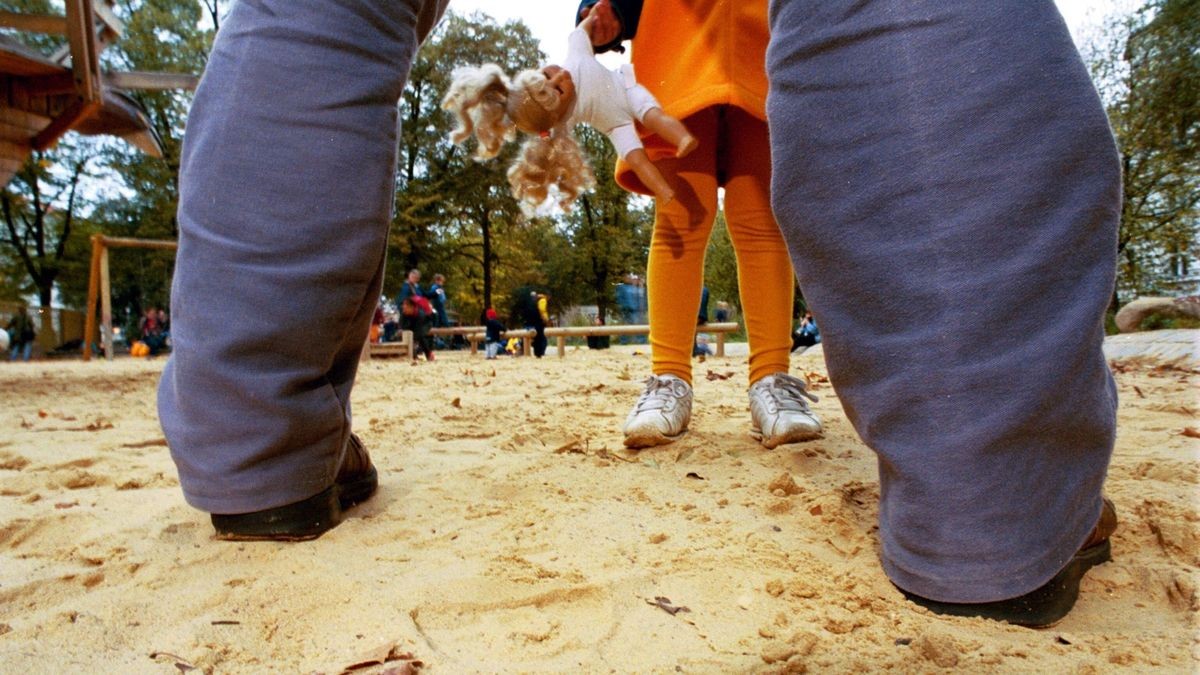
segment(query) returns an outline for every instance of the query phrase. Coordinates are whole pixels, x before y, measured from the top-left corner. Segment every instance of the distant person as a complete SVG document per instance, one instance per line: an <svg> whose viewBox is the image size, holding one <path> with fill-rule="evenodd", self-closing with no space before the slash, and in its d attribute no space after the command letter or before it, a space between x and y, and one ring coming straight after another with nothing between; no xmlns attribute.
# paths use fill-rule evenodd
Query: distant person
<svg viewBox="0 0 1200 675"><path fill-rule="evenodd" d="M489 360L496 359L498 355L503 349L503 342L502 335L504 332L504 326L498 319L498 315L494 308L488 307L485 313L485 358Z"/></svg>
<svg viewBox="0 0 1200 675"><path fill-rule="evenodd" d="M692 153L680 158L657 135L641 130L647 152L675 191L675 200L656 199L646 273L651 351L650 376L622 426L625 446L637 448L673 442L688 430L694 400L692 386L697 306L702 294L706 251L718 213L722 213L736 259L749 352L747 386L750 435L767 448L819 438L823 428L806 401L814 399L803 381L789 375L790 341L794 278L789 252L770 205L771 157L766 111L768 84L765 67L769 31L767 1L702 3L679 0L632 1L626 0L583 0L575 18L595 21L591 34L597 52L607 51L630 38L632 67L666 112L682 121L700 143ZM615 181L631 191L649 195L651 190L626 161L617 161Z"/></svg>
<svg viewBox="0 0 1200 675"><path fill-rule="evenodd" d="M396 304L398 308L402 307L406 299L413 296L425 296L426 293L420 284L421 274L419 269L414 268L409 270L398 294L396 300Z"/></svg>
<svg viewBox="0 0 1200 675"><path fill-rule="evenodd" d="M448 327L450 324L447 309L447 293L445 287L445 275L438 273L433 275L433 282L430 286L427 294L433 307L435 314L435 327Z"/></svg>
<svg viewBox="0 0 1200 675"><path fill-rule="evenodd" d="M716 303L715 320L718 323L728 322L731 315L731 311L729 303L725 301L719 301Z"/></svg>
<svg viewBox="0 0 1200 675"><path fill-rule="evenodd" d="M702 289L700 302L697 319L697 325L703 325L707 323L709 314L708 307L710 293L708 288L705 285Z"/></svg>
<svg viewBox="0 0 1200 675"><path fill-rule="evenodd" d="M533 327L536 332L531 346L535 357L540 358L544 356L547 346L547 339L545 333L545 329L550 324L550 320L548 306L548 296L542 292L535 295L535 311L533 315L535 323Z"/></svg>
<svg viewBox="0 0 1200 675"><path fill-rule="evenodd" d="M796 351L799 347L810 347L821 342L821 335L815 319L810 311L806 311L797 329L793 332L792 343L792 352Z"/></svg>
<svg viewBox="0 0 1200 675"><path fill-rule="evenodd" d="M156 355L162 351L166 344L166 336L163 324L164 315L157 308L152 306L145 311L139 322L139 330L142 342L148 347L150 356Z"/></svg>
<svg viewBox="0 0 1200 675"><path fill-rule="evenodd" d="M36 335L33 320L28 313L26 307L23 305L18 307L17 312L10 320L7 326L10 345L10 361L22 360L27 361L31 360L32 349Z"/></svg>
<svg viewBox="0 0 1200 675"><path fill-rule="evenodd" d="M647 302L646 289L641 278L636 274L628 274L623 282L617 285L615 291L617 309L622 323L626 325L644 325L646 321ZM620 338L622 344L640 344L648 341L645 335L627 335Z"/></svg>
<svg viewBox="0 0 1200 675"><path fill-rule="evenodd" d="M413 332L413 361L417 359L418 354L423 354L427 361L434 361L434 339L430 332L435 322L435 312L429 299L423 295L414 294L404 299L402 307L402 327Z"/></svg>
<svg viewBox="0 0 1200 675"><path fill-rule="evenodd" d="M586 342L589 349L601 350L610 348L610 336L606 335L587 335ZM598 327L604 325L603 318L599 315L595 315L592 320L592 325Z"/></svg>

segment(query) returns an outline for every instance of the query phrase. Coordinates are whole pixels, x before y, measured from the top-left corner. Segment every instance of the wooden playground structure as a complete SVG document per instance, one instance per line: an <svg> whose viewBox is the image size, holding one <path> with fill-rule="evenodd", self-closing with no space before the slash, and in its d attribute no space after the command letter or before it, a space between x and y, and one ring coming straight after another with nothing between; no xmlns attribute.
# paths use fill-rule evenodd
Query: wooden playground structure
<svg viewBox="0 0 1200 675"><path fill-rule="evenodd" d="M91 347L97 339L96 304L98 299L101 304L101 346L107 360L112 360L114 356L113 340L111 284L109 270L109 248L130 248L160 250L177 250L177 242L166 240L154 240L130 238L110 237L100 234L96 234L91 237L92 251L83 343L81 347L83 361L89 361L91 357Z"/></svg>

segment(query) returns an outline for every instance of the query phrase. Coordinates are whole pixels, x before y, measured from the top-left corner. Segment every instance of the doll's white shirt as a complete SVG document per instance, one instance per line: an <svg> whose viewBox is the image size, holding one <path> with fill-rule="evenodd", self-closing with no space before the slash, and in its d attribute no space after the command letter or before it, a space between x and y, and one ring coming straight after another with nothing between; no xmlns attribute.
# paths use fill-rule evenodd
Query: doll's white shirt
<svg viewBox="0 0 1200 675"><path fill-rule="evenodd" d="M622 67L620 71L609 70L596 60L590 39L583 29L577 28L568 36L568 53L562 67L569 72L575 85L576 99L568 124L587 123L609 136L619 156L623 158L630 152L643 146L634 125L634 119L640 120L649 109L659 105L647 90L636 83L631 66Z"/></svg>

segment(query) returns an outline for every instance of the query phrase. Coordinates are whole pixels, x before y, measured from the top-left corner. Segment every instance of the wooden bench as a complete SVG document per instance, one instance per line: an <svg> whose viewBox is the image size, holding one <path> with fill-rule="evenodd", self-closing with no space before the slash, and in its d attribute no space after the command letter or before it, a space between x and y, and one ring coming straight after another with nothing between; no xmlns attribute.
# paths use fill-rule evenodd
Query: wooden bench
<svg viewBox="0 0 1200 675"><path fill-rule="evenodd" d="M502 340L506 341L510 338L520 338L522 341L522 348L524 356L530 356L532 353L532 339L536 333L531 329L514 329L501 332ZM470 353L475 354L478 350L478 345L486 340L486 331L466 334L466 338L470 345Z"/></svg>
<svg viewBox="0 0 1200 675"><path fill-rule="evenodd" d="M414 337L412 331L404 330L401 334L401 340L390 342L367 342L364 347L362 360L369 360L373 358L402 357L414 358Z"/></svg>
<svg viewBox="0 0 1200 675"><path fill-rule="evenodd" d="M570 337L637 335L649 335L649 325L612 325L569 327L549 327L545 329L545 333L548 338L553 337L557 339L558 356L563 357L566 351L566 339ZM725 356L725 342L726 334L739 330L739 324L735 322L724 322L720 323L709 323L697 326L697 333L716 333L716 351L715 356L721 357Z"/></svg>

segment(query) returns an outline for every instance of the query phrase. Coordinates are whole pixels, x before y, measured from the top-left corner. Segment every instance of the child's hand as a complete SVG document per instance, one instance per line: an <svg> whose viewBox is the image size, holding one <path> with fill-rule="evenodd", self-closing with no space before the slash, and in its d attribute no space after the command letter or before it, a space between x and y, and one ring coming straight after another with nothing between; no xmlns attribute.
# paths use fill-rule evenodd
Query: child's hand
<svg viewBox="0 0 1200 675"><path fill-rule="evenodd" d="M598 46L606 45L619 37L621 33L621 24L616 15L609 0L600 0L596 4L583 9L580 13L584 20L580 25L588 34L593 45Z"/></svg>

